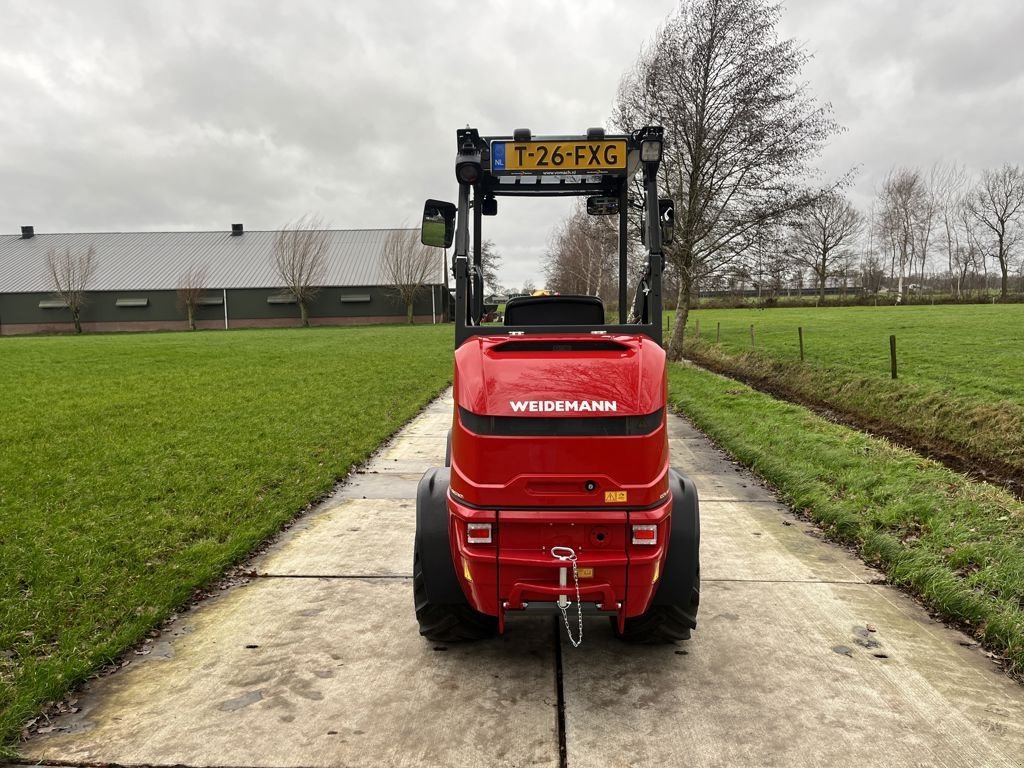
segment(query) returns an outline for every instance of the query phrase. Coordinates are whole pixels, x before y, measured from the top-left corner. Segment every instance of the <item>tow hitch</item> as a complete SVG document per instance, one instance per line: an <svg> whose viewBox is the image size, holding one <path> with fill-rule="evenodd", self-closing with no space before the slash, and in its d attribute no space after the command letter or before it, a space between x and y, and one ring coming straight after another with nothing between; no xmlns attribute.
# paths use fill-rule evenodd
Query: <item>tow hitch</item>
<svg viewBox="0 0 1024 768"><path fill-rule="evenodd" d="M580 596L577 562L576 552L570 547L564 547L557 546L551 548L551 555L556 559L562 562L570 562L572 567L576 599L578 623L578 638L573 637L568 617L568 608L571 603L568 599L566 594L560 594L558 598L558 606L562 614L568 638L574 648L579 646L582 642L583 636L582 606ZM563 588L567 587L567 566L562 566L559 570L559 586Z"/></svg>

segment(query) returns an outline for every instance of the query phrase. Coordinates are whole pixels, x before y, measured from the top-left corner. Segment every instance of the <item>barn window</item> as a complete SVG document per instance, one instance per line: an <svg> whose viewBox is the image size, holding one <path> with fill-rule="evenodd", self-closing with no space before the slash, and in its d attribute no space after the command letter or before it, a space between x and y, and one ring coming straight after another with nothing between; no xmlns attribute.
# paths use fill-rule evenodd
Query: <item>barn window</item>
<svg viewBox="0 0 1024 768"><path fill-rule="evenodd" d="M145 297L130 297L126 298L118 298L115 303L117 307L128 308L134 308L147 307L149 304L149 299Z"/></svg>

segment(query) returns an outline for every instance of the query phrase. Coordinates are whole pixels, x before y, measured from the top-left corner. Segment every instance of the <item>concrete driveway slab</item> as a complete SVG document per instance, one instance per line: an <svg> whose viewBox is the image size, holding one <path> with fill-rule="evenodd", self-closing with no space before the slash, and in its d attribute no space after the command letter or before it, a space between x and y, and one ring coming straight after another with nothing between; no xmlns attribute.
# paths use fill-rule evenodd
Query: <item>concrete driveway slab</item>
<svg viewBox="0 0 1024 768"><path fill-rule="evenodd" d="M446 441L444 436L432 435L403 435L402 439L394 441L385 448L370 464L367 468L378 472L422 474L429 468L444 465Z"/></svg>
<svg viewBox="0 0 1024 768"><path fill-rule="evenodd" d="M701 577L706 580L826 582L870 583L882 579L882 574L837 548L823 544L818 537L809 535L814 529L808 524L797 520L775 505L707 501L701 503Z"/></svg>
<svg viewBox="0 0 1024 768"><path fill-rule="evenodd" d="M370 470L365 470L354 474L331 496L331 501L335 502L346 499L373 498L390 498L415 499L418 483L423 473L412 473L404 474L392 472L383 473Z"/></svg>
<svg viewBox="0 0 1024 768"><path fill-rule="evenodd" d="M563 643L567 751L573 768L604 768L608 766L776 767L809 766L964 766L1019 766L1024 758L1024 705L1019 686L958 644L967 638L932 622L913 602L889 587L845 584L703 582L700 626L692 640L677 647L635 647L616 642L602 623L587 624L584 646L576 650Z"/></svg>
<svg viewBox="0 0 1024 768"><path fill-rule="evenodd" d="M706 440L706 437L689 422L683 419L670 416L668 420L667 429L670 440L675 438L682 439Z"/></svg>
<svg viewBox="0 0 1024 768"><path fill-rule="evenodd" d="M403 430L403 434L411 436L432 436L446 438L448 431L452 426L453 416L453 401L449 399L445 402L436 402L430 406L430 410L426 411L419 417L412 422Z"/></svg>
<svg viewBox="0 0 1024 768"><path fill-rule="evenodd" d="M669 438L669 445L673 466L685 475L702 474L717 474L722 472L723 462L730 464L734 467L740 466L730 461L722 452L707 450L706 439L702 441L691 438Z"/></svg>
<svg viewBox="0 0 1024 768"><path fill-rule="evenodd" d="M329 577L352 576L412 576L412 556L415 527L415 501L394 499L349 499L317 516L292 535L284 539L253 564L258 575L279 576L320 576Z"/></svg>
<svg viewBox="0 0 1024 768"><path fill-rule="evenodd" d="M31 760L136 765L328 767L347 766L558 766L558 752L554 641L551 620L532 620L504 639L437 650L418 635L413 614L411 581L371 580L262 579L202 607L182 623L191 630L170 643L172 657L147 661L96 683L81 699L83 711L61 721L62 733L34 740L23 752Z"/></svg>
<svg viewBox="0 0 1024 768"><path fill-rule="evenodd" d="M685 465L680 465L678 469L696 484L701 505L706 501L737 501L778 503L775 495L755 478L726 460L722 460L714 471L699 471L689 472Z"/></svg>

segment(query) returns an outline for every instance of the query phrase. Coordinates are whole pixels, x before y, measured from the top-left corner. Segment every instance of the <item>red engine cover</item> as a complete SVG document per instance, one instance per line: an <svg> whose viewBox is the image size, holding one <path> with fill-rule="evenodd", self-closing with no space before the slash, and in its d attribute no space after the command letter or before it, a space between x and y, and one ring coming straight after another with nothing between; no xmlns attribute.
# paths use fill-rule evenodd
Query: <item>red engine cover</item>
<svg viewBox="0 0 1024 768"><path fill-rule="evenodd" d="M667 496L669 456L665 426L666 382L664 349L644 336L570 334L521 337L474 337L455 351L455 415L452 437L452 495L472 505L491 508L570 507L630 508L652 506Z"/></svg>

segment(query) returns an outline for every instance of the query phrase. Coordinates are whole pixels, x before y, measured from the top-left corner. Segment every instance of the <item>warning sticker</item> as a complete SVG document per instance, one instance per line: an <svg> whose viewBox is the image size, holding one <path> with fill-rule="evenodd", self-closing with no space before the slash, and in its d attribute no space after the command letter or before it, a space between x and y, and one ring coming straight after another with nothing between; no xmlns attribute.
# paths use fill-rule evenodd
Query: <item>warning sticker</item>
<svg viewBox="0 0 1024 768"><path fill-rule="evenodd" d="M605 503L618 503L627 502L628 498L628 493L625 491L606 491L604 495Z"/></svg>

